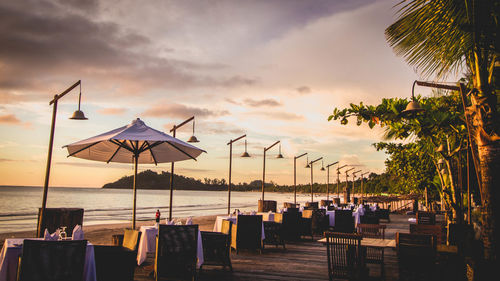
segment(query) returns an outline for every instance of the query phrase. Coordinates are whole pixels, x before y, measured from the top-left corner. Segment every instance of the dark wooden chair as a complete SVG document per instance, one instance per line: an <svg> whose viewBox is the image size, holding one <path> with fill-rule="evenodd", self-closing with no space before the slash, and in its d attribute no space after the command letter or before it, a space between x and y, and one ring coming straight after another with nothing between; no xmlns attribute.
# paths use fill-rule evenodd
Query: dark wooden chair
<svg viewBox="0 0 500 281"><path fill-rule="evenodd" d="M83 277L87 242L87 240L46 241L42 240L30 240L26 239L23 243L22 255L19 262L17 280L20 281L37 281L41 280L48 281L83 281Z"/></svg>
<svg viewBox="0 0 500 281"><path fill-rule="evenodd" d="M378 220L387 220L385 221L390 222L390 213L389 209L378 209L375 211L375 215L380 219Z"/></svg>
<svg viewBox="0 0 500 281"><path fill-rule="evenodd" d="M398 260L399 274L400 280L434 280L436 276L435 274L436 252L436 246L434 237L432 235L420 234L409 234L396 232L396 247Z"/></svg>
<svg viewBox="0 0 500 281"><path fill-rule="evenodd" d="M301 231L300 226L301 220L301 216L299 212L295 210L296 211L288 211L281 214L277 212L274 217L276 223L281 223L282 227L282 236L285 241L297 241L300 239Z"/></svg>
<svg viewBox="0 0 500 281"><path fill-rule="evenodd" d="M283 238L282 224L274 221L265 221L263 222L264 226L265 238L263 241L263 248L267 245L274 245L277 247L282 244L284 250L285 248L285 241Z"/></svg>
<svg viewBox="0 0 500 281"><path fill-rule="evenodd" d="M204 266L208 265L223 266L224 270L227 266L232 271L232 266L230 256L230 235L219 232L215 232L201 231L201 235L203 248L204 262L200 268L200 273Z"/></svg>
<svg viewBox="0 0 500 281"><path fill-rule="evenodd" d="M374 224L378 225L380 220L378 216L376 216L373 212L369 211L371 212L366 213L362 216L360 216L360 223L363 224Z"/></svg>
<svg viewBox="0 0 500 281"><path fill-rule="evenodd" d="M357 233L362 235L364 237L385 239L385 233L386 225L374 224L364 224L360 223L356 225Z"/></svg>
<svg viewBox="0 0 500 281"><path fill-rule="evenodd" d="M66 226L66 232L68 236L72 234L74 228L77 224L83 227L83 221L84 209L80 208L46 208L44 212L44 216L41 222L42 226L41 230L47 229L51 233L55 232L59 228L62 226ZM39 237L43 237L44 234L42 230ZM39 209L39 213L42 211Z"/></svg>
<svg viewBox="0 0 500 281"><path fill-rule="evenodd" d="M435 225L436 223L436 213L432 212L421 211L417 211L416 214L416 218L417 224Z"/></svg>
<svg viewBox="0 0 500 281"><path fill-rule="evenodd" d="M190 279L195 280L197 276L197 272L196 268L197 260L198 230L198 225L162 225L160 224L157 238L155 262L155 280L159 280L163 278L167 278Z"/></svg>
<svg viewBox="0 0 500 281"><path fill-rule="evenodd" d="M116 246L100 245L95 245L94 250L97 281L115 280L134 281L134 274L137 263L137 252L141 234L138 230L129 229L125 229L121 245Z"/></svg>
<svg viewBox="0 0 500 281"><path fill-rule="evenodd" d="M326 213L326 209L314 209L312 210L305 210L302 212L302 216L305 220L304 221L304 228L303 235L310 235L312 240L314 237L314 235L323 235L324 231L328 230L329 226L329 217Z"/></svg>
<svg viewBox="0 0 500 281"><path fill-rule="evenodd" d="M362 235L350 233L326 232L325 231L328 266L329 280L333 280L337 278L352 280L364 280L367 276L368 271L365 265L364 260L363 251L361 247L361 243Z"/></svg>
<svg viewBox="0 0 500 281"><path fill-rule="evenodd" d="M354 233L355 231L355 223L354 218L352 215L352 210L336 210L335 213L335 220L334 231L337 232L350 233Z"/></svg>
<svg viewBox="0 0 500 281"><path fill-rule="evenodd" d="M262 215L238 215L236 225L232 225L231 242L231 248L236 250L237 255L240 249L257 250L262 251Z"/></svg>
<svg viewBox="0 0 500 281"><path fill-rule="evenodd" d="M384 248L382 247L370 246L365 248L365 264L379 264L381 272L381 279L385 280L384 255ZM385 239L385 233L386 225L370 224L361 224L361 223L356 226L358 235L359 233L362 237L373 238Z"/></svg>
<svg viewBox="0 0 500 281"><path fill-rule="evenodd" d="M433 235L436 243L438 244L442 244L446 242L444 228L440 225L414 224L410 224L409 229L411 234L424 234Z"/></svg>

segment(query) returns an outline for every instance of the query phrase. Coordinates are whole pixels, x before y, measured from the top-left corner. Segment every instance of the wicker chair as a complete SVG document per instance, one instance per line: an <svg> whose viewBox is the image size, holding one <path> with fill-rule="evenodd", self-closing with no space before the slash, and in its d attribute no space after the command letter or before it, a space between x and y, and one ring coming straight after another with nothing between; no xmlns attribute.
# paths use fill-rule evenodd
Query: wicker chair
<svg viewBox="0 0 500 281"><path fill-rule="evenodd" d="M238 215L236 225L233 225L231 232L231 248L236 250L237 255L240 249L259 250L262 254L262 215Z"/></svg>
<svg viewBox="0 0 500 281"><path fill-rule="evenodd" d="M285 242L283 238L282 231L282 225L283 224L272 221L264 221L263 224L264 224L265 238L263 241L263 248L267 245L274 245L277 247L282 244L284 250L285 248Z"/></svg>
<svg viewBox="0 0 500 281"><path fill-rule="evenodd" d="M303 222L303 235L310 235L313 240L315 235L323 235L324 231L328 230L329 226L329 217L326 213L326 209L315 209L311 210L305 210L302 212Z"/></svg>
<svg viewBox="0 0 500 281"><path fill-rule="evenodd" d="M157 237L155 263L155 280L159 280L162 278L178 278L195 280L197 275L196 265L197 261L198 229L198 225L159 225L159 233Z"/></svg>
<svg viewBox="0 0 500 281"><path fill-rule="evenodd" d="M409 234L396 232L396 246L398 261L400 280L432 280L435 276L436 248L434 237L432 235L420 234Z"/></svg>
<svg viewBox="0 0 500 281"><path fill-rule="evenodd" d="M83 281L83 276L87 243L87 240L48 241L40 240L31 240L25 239L23 245L22 253L18 270L17 281L33 281L37 280L52 281Z"/></svg>
<svg viewBox="0 0 500 281"><path fill-rule="evenodd" d="M231 271L233 271L230 256L230 235L218 232L201 231L201 235L203 248L204 263L200 268L200 273L203 266L210 265L214 265L223 266L224 270L228 266Z"/></svg>
<svg viewBox="0 0 500 281"><path fill-rule="evenodd" d="M416 213L416 218L417 224L435 225L436 223L436 215L434 212L418 211Z"/></svg>
<svg viewBox="0 0 500 281"><path fill-rule="evenodd" d="M354 218L352 215L352 210L336 210L335 213L335 220L334 231L337 232L350 233L354 233L355 229L355 225Z"/></svg>
<svg viewBox="0 0 500 281"><path fill-rule="evenodd" d="M300 231L301 216L298 211L288 211L281 214L277 212L274 217L276 223L281 223L282 227L282 236L285 241L295 241L300 240L301 230Z"/></svg>
<svg viewBox="0 0 500 281"><path fill-rule="evenodd" d="M334 278L339 278L351 280L363 280L367 275L368 271L364 263L363 251L361 247L361 242L362 236L358 234L331 232L325 232L328 266L329 280L334 280Z"/></svg>
<svg viewBox="0 0 500 281"><path fill-rule="evenodd" d="M134 281L134 274L137 263L137 252L141 234L139 231L125 228L122 245L118 246L96 245L94 246L94 250L96 269L96 276L98 281L115 280Z"/></svg>

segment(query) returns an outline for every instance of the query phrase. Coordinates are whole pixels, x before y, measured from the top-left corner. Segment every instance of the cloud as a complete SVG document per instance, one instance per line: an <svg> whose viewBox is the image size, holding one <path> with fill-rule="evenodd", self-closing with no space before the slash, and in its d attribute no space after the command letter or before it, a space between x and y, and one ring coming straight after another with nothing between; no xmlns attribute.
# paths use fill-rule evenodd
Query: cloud
<svg viewBox="0 0 500 281"><path fill-rule="evenodd" d="M97 112L103 115L121 115L125 114L128 110L129 109L123 108L104 108L97 111Z"/></svg>
<svg viewBox="0 0 500 281"><path fill-rule="evenodd" d="M297 92L299 92L301 94L307 94L311 93L311 88L307 86L302 86L297 88L296 87Z"/></svg>
<svg viewBox="0 0 500 281"><path fill-rule="evenodd" d="M157 104L147 110L143 114L144 116L157 117L183 118L193 115L199 117L217 117L227 115L230 113L225 110L211 110L204 108L191 107L181 104L171 104L165 105L161 104Z"/></svg>
<svg viewBox="0 0 500 281"><path fill-rule="evenodd" d="M254 111L248 113L249 115L258 116L262 118L263 119L268 119L266 118L277 120L290 121L294 121L303 120L304 116L293 113L286 112L272 111Z"/></svg>
<svg viewBox="0 0 500 281"><path fill-rule="evenodd" d="M257 100L247 98L247 99L244 100L244 103L249 106L254 107L268 106L271 107L281 106L282 104L279 102L273 99L269 99Z"/></svg>
<svg viewBox="0 0 500 281"><path fill-rule="evenodd" d="M0 115L0 124L15 125L22 125L22 122L13 114L6 114L4 115Z"/></svg>
<svg viewBox="0 0 500 281"><path fill-rule="evenodd" d="M206 134L214 135L227 134L235 135L244 134L245 130L241 128L239 128L232 124L227 123L227 122L218 121L216 122L204 122L198 126L197 127L197 131ZM171 126L167 128L171 128L173 126Z"/></svg>

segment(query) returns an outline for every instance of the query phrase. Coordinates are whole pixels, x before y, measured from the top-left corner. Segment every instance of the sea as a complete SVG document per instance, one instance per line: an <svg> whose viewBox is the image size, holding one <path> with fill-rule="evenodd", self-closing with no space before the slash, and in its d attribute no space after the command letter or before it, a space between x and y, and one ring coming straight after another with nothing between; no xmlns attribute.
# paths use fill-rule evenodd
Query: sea
<svg viewBox="0 0 500 281"><path fill-rule="evenodd" d="M46 208L84 208L84 225L104 224L130 222L132 219L133 191L128 189L80 188L58 187L49 187ZM43 187L11 186L0 186L0 233L6 233L32 230L36 229L38 209L41 207L42 201ZM207 191L173 190L173 206L172 215L173 219L199 216L227 214L228 191ZM160 210L162 220L168 217L169 209L169 190L142 190L137 190L137 198L136 221L154 220L157 208ZM231 191L231 213L236 209L243 211L257 211L257 203L261 196L261 192L241 192ZM282 207L284 202L293 202L294 198L293 193L265 192L265 200L276 200L278 208ZM297 193L297 203L303 204L310 200L310 194ZM319 202L321 195L315 195Z"/></svg>

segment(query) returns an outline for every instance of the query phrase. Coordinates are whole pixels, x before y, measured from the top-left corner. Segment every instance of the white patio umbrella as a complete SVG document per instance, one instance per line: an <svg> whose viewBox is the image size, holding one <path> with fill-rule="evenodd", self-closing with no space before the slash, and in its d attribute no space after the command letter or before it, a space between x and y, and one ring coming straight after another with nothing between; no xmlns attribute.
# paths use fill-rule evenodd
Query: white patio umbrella
<svg viewBox="0 0 500 281"><path fill-rule="evenodd" d="M133 227L135 230L136 210L136 181L138 164L155 164L169 162L174 162L192 159L196 161L196 157L205 151L187 143L147 126L143 121L138 118L130 124L108 132L80 141L65 146L68 150L69 156L90 160L106 162L130 163L134 163L133 200Z"/></svg>

